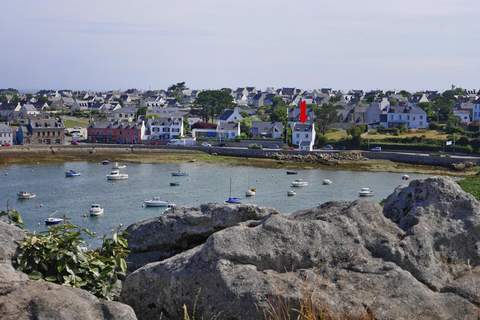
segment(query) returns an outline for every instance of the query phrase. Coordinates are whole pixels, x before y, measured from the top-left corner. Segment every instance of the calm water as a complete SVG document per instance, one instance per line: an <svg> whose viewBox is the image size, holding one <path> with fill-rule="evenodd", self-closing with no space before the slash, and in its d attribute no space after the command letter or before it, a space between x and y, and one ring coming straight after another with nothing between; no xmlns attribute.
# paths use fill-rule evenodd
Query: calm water
<svg viewBox="0 0 480 320"><path fill-rule="evenodd" d="M273 207L284 213L289 213L297 210L311 207L330 200L356 200L360 187L370 187L376 194L373 200L379 201L387 196L401 183L402 174L321 170L298 170L298 175L287 175L284 169L269 169L250 167L238 167L218 166L194 163L176 164L129 164L123 171L129 174L129 179L125 181L108 182L105 176L110 170L110 166L85 162L71 162L73 163L42 165L17 165L0 168L0 207L3 211L7 203L21 212L28 229L40 231L45 229L43 220L52 215L61 217L65 214L74 223L88 228L100 235L107 233L120 224L128 225L138 220L159 215L164 211L159 208L143 208L143 201L159 195L163 200L173 202L180 206L194 206L209 202L223 202L229 195L229 182L232 177L232 196L244 197L245 191L250 187L257 187L257 194L255 198L244 199L244 203L253 203L263 206ZM310 183L309 187L295 189L298 194L294 197L287 197L291 181L301 177ZM102 217L84 217L92 203L99 203L106 209ZM16 196L17 192L23 190L38 194L35 199L19 201ZM82 176L74 178L65 178L64 172L70 168L80 171ZM178 170L189 172L189 177L172 177L170 173ZM333 180L333 185L323 186L321 183L323 179ZM175 187L168 186L171 181L179 181L181 186ZM411 174L411 178L421 178L426 176Z"/></svg>

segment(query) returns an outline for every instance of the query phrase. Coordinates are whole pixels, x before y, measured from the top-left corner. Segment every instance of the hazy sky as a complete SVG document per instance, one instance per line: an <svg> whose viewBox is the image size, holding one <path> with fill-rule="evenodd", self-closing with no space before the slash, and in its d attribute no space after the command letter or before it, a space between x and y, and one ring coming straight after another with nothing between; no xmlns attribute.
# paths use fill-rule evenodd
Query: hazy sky
<svg viewBox="0 0 480 320"><path fill-rule="evenodd" d="M233 87L251 85L260 87L273 86L293 86L307 88L331 87L344 89L355 88L410 89L447 88L452 84L468 88L480 88L480 0L245 0L241 1L213 0L1 0L0 37L0 87L14 87L27 89L50 88L94 89L149 88L163 88L174 82L185 81L192 88Z"/></svg>

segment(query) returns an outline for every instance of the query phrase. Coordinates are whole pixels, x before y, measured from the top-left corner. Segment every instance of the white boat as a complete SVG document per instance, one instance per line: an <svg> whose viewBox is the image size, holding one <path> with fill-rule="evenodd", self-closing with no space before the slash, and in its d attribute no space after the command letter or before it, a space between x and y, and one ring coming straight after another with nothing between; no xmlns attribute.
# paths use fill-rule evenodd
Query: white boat
<svg viewBox="0 0 480 320"><path fill-rule="evenodd" d="M160 198L158 197L154 197L153 199L144 201L144 205L147 207L170 207L168 206L173 204L168 203L170 202L160 200Z"/></svg>
<svg viewBox="0 0 480 320"><path fill-rule="evenodd" d="M17 196L19 197L17 198L23 200L35 198L36 196L36 194L29 192L24 191L19 191L21 192L18 192Z"/></svg>
<svg viewBox="0 0 480 320"><path fill-rule="evenodd" d="M256 195L256 188L249 188L251 189L247 190L245 196L247 197L251 197Z"/></svg>
<svg viewBox="0 0 480 320"><path fill-rule="evenodd" d="M188 173L180 171L176 171L178 172L172 172L171 175L177 177L188 176Z"/></svg>
<svg viewBox="0 0 480 320"><path fill-rule="evenodd" d="M113 170L106 176L107 178L107 180L124 180L128 179L128 174L122 173L121 174L119 170Z"/></svg>
<svg viewBox="0 0 480 320"><path fill-rule="evenodd" d="M328 179L324 179L322 182L323 185L329 185L333 183L332 181Z"/></svg>
<svg viewBox="0 0 480 320"><path fill-rule="evenodd" d="M361 188L360 193L359 191L359 196L362 197L369 197L374 196L374 192L369 189L371 188L364 187L366 188Z"/></svg>
<svg viewBox="0 0 480 320"><path fill-rule="evenodd" d="M406 181L410 179L411 178L407 175L403 175L402 178L402 180Z"/></svg>
<svg viewBox="0 0 480 320"><path fill-rule="evenodd" d="M62 218L48 217L50 218L45 219L45 224L48 225L55 225L60 223L64 221L63 220Z"/></svg>
<svg viewBox="0 0 480 320"><path fill-rule="evenodd" d="M303 187L308 186L308 182L301 179L297 179L293 181L292 180L291 186L294 187Z"/></svg>
<svg viewBox="0 0 480 320"><path fill-rule="evenodd" d="M122 165L117 162L116 162L112 165L112 169L115 170L117 170L126 168L126 165Z"/></svg>
<svg viewBox="0 0 480 320"><path fill-rule="evenodd" d="M92 216L98 216L104 213L104 208L103 208L98 204L92 204L89 210L89 214Z"/></svg>
<svg viewBox="0 0 480 320"><path fill-rule="evenodd" d="M293 190L289 190L287 193L288 196L295 196L296 194L297 193Z"/></svg>

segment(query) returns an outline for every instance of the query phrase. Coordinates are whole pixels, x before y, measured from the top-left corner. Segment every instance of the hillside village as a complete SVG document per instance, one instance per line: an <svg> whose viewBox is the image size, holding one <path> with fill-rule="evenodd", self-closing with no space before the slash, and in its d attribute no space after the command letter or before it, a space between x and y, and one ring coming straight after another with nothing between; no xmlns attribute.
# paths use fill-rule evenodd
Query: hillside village
<svg viewBox="0 0 480 320"><path fill-rule="evenodd" d="M63 90L42 90L35 93L22 93L14 89L0 89L0 143L4 146L30 144L102 143L119 144L199 144L203 142L220 145L230 141L278 141L277 147L289 145L294 148L310 151L330 143L349 144L360 148L361 142L355 143L355 137L377 134L389 135L389 142L398 143L403 132L418 132L417 139L403 142L433 143L425 132L434 130L445 135L443 143L449 143L452 134L457 134L454 144L469 146L465 151L474 151L480 145L477 141L480 121L480 91L455 88L444 92L432 91L411 92L403 91L369 91L357 90L343 91L326 88L311 90L295 88L268 88L263 90L253 87L213 90L191 90L183 83L177 83L165 90L151 90L143 91L135 89L99 92ZM304 100L307 105L307 122L299 123L299 103ZM343 141L331 140L335 132L343 132Z"/></svg>

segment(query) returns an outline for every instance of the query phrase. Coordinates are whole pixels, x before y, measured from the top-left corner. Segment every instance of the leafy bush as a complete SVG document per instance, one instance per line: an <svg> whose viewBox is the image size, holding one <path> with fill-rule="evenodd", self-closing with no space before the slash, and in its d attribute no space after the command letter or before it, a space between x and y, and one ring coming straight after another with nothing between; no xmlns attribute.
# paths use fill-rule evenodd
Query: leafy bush
<svg viewBox="0 0 480 320"><path fill-rule="evenodd" d="M40 279L87 290L98 297L106 299L112 299L114 290L120 277L124 276L127 269L125 258L128 254L128 243L124 236L117 231L113 233L112 238L103 238L102 246L94 250L87 250L83 235L94 237L93 233L88 230L69 223L51 227L48 231L38 234L28 234L20 244L19 253L17 257L17 268L29 275L31 279Z"/></svg>
<svg viewBox="0 0 480 320"><path fill-rule="evenodd" d="M19 212L15 210L9 210L7 211L0 211L0 217L4 217L5 216L10 224L13 224L20 228L24 228L24 223L22 218Z"/></svg>

